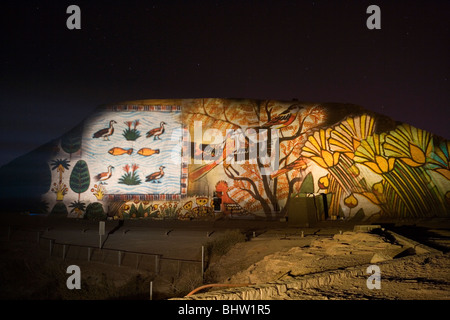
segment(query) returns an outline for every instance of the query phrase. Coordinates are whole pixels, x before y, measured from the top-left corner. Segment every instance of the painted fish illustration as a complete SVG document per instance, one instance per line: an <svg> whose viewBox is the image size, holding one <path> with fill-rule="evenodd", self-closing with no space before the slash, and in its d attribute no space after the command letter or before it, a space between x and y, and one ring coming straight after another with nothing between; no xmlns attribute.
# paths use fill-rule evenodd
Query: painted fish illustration
<svg viewBox="0 0 450 320"><path fill-rule="evenodd" d="M160 150L159 149L141 148L143 149L140 149L137 153L143 156L150 156L154 154L159 154L160 152Z"/></svg>
<svg viewBox="0 0 450 320"><path fill-rule="evenodd" d="M116 156L125 154L131 155L133 151L133 148L125 149L119 147L115 147L111 149L107 152L110 153L112 155Z"/></svg>

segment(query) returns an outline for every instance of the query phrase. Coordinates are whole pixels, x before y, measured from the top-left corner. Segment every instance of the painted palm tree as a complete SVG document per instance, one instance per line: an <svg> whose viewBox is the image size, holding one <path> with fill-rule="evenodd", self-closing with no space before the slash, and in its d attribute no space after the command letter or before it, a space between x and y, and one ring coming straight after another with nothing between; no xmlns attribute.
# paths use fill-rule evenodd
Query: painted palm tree
<svg viewBox="0 0 450 320"><path fill-rule="evenodd" d="M55 193L56 193L56 197L57 201L61 201L65 198L64 197L68 190L67 186L62 182L62 176L65 171L69 169L70 165L68 159L55 159L57 160L52 160L50 164L52 170L56 170L59 174L59 182L58 184L54 183L52 188L51 191Z"/></svg>
<svg viewBox="0 0 450 320"><path fill-rule="evenodd" d="M77 217L81 217L86 210L86 204L80 201L74 201L68 206L72 208L71 213L76 213L77 215Z"/></svg>
<svg viewBox="0 0 450 320"><path fill-rule="evenodd" d="M71 162L67 159L55 159L57 160L52 160L50 165L52 170L57 170L57 171L59 174L59 181L61 184L62 180L62 174L66 171L64 170L68 170L70 166L69 162Z"/></svg>

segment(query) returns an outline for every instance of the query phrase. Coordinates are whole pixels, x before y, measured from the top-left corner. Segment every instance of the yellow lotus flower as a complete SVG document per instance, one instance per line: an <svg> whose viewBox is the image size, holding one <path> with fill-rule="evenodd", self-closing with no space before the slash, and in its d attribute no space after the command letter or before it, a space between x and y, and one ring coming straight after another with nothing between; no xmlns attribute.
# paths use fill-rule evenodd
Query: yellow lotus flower
<svg viewBox="0 0 450 320"><path fill-rule="evenodd" d="M336 151L341 152L351 159L354 157L354 153L359 146L361 140L365 139L369 136L373 134L374 128L374 119L367 115L361 115L363 116L350 117L345 120L337 126L331 131L331 135L329 142L332 151Z"/></svg>
<svg viewBox="0 0 450 320"><path fill-rule="evenodd" d="M419 167L425 164L427 157L431 154L433 147L431 134L421 129L418 129L407 124L402 124L392 131L386 136L386 142L383 144L385 155L389 157L394 157L398 158L406 164L412 167Z"/></svg>
<svg viewBox="0 0 450 320"><path fill-rule="evenodd" d="M410 143L409 146L411 157L412 158L401 158L402 161L411 166L416 167L423 165L426 161L426 157L424 152L418 147Z"/></svg>
<svg viewBox="0 0 450 320"><path fill-rule="evenodd" d="M387 134L383 133L379 135L374 134L366 139L361 141L361 144L358 148L355 153L354 161L357 162L362 163L373 171L378 174L384 174L390 172L394 167L396 159L393 157L389 157L387 158L383 156L383 148L382 146L386 135Z"/></svg>
<svg viewBox="0 0 450 320"><path fill-rule="evenodd" d="M321 167L326 168L332 167L338 163L340 154L339 152L332 153L326 150L322 150L321 152L321 156L320 157L314 156L310 158L321 166Z"/></svg>
<svg viewBox="0 0 450 320"><path fill-rule="evenodd" d="M383 174L393 170L395 162L395 158L389 158L387 161L384 157L377 155L375 157L375 162L369 162L371 161L364 162L362 163L371 169L373 171L379 174Z"/></svg>
<svg viewBox="0 0 450 320"><path fill-rule="evenodd" d="M338 152L331 152L329 147L328 140L332 128L325 129L327 130L321 129L312 135L308 137L308 140L302 150L302 156L307 157L313 160L320 166L327 169L336 165L339 161L340 153Z"/></svg>

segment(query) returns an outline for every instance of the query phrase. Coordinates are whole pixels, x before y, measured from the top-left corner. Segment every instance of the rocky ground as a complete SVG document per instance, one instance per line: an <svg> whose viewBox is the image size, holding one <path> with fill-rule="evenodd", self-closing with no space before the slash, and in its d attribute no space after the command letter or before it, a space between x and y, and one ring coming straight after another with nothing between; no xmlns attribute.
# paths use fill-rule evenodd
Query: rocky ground
<svg viewBox="0 0 450 320"><path fill-rule="evenodd" d="M327 237L309 236L299 240L297 245L267 255L258 261L242 268L254 253L264 251L263 249L283 240L272 240L237 244L227 255L222 257L213 268L221 267L222 282L229 284L251 284L251 287L266 286L272 283L279 284L300 281L305 274L318 276L332 272L332 276L328 276L327 281L318 286L313 286L303 289L295 288L295 285L287 285L288 290L275 290L264 296L265 299L284 300L328 300L337 299L341 300L368 299L407 300L416 299L433 300L450 299L450 253L441 253L437 252L417 254L410 248L393 240L377 234L349 231ZM371 264L380 265L380 289L369 289L366 283L370 275L363 272L352 276L340 277L339 270L359 266L366 266ZM227 300L226 290L216 290L194 298L195 299L214 299L214 293ZM241 271L233 273L232 269L238 269L236 257L247 257L241 260ZM239 291L244 289L235 288L227 290L240 296Z"/></svg>
<svg viewBox="0 0 450 320"><path fill-rule="evenodd" d="M346 279L335 279L331 285L300 290L289 290L284 294L275 298L280 299L309 300L335 300L333 299L354 300L358 299L367 300L379 299L388 300L450 300L450 254L444 254L430 257L409 257L400 263L392 264L384 264L381 269L381 289L367 289L366 283L368 275Z"/></svg>
<svg viewBox="0 0 450 320"><path fill-rule="evenodd" d="M294 277L307 274L315 273L369 263L376 252L385 251L389 250L394 251L401 249L401 246L391 243L379 235L362 232L347 232L341 234L337 234L332 237L328 237L312 236L312 240L305 239L310 243L302 246L296 246L284 251L279 251L273 254L267 255L262 259L245 270L233 275L228 281L231 283L248 283L257 284ZM228 258L224 256L224 261Z"/></svg>

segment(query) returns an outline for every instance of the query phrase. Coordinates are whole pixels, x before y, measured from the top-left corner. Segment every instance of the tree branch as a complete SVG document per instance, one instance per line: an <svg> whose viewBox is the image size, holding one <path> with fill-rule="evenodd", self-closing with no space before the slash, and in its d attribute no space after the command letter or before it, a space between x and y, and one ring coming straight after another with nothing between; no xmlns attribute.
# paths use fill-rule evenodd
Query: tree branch
<svg viewBox="0 0 450 320"><path fill-rule="evenodd" d="M273 205L274 202L274 195L269 185L268 176L266 175L261 175L261 178L263 183L264 189L269 200ZM258 168L264 167L261 163L259 157L257 157Z"/></svg>
<svg viewBox="0 0 450 320"><path fill-rule="evenodd" d="M253 104L253 108L258 120L259 123L260 120L260 108L261 106L259 100L254 106Z"/></svg>
<svg viewBox="0 0 450 320"><path fill-rule="evenodd" d="M292 153L296 145L297 147L297 145L296 143L293 148L291 148L287 155L286 155L282 158L279 160L279 164L280 164L284 161L288 161L287 160Z"/></svg>
<svg viewBox="0 0 450 320"><path fill-rule="evenodd" d="M293 140L299 137L304 134L306 134L306 132L302 132L305 120L315 112L317 108L317 107L318 106L314 107L304 116L302 120L299 124L299 127L297 131L294 135L287 137L282 136L284 137L279 138L280 143L284 141L288 141Z"/></svg>
<svg viewBox="0 0 450 320"><path fill-rule="evenodd" d="M279 138L279 142L290 141L295 139L299 137L303 134L305 134L305 132L302 133L304 122L309 115L305 117L304 117L300 123L299 122L299 127L297 131L294 135L286 137L282 136L284 137Z"/></svg>
<svg viewBox="0 0 450 320"><path fill-rule="evenodd" d="M268 108L270 101L271 100L268 100L265 105L265 110L267 118L267 122L269 122L271 119L271 113L273 109L273 108L268 109L270 108Z"/></svg>
<svg viewBox="0 0 450 320"><path fill-rule="evenodd" d="M199 115L206 116L210 118L214 119L215 122L224 122L229 124L233 126L241 129L241 126L238 125L228 120L220 119L214 117L210 115L206 112L205 113L187 112L187 114L195 115Z"/></svg>
<svg viewBox="0 0 450 320"><path fill-rule="evenodd" d="M245 181L249 182L252 187L254 191L253 195L252 193L249 195L253 196L254 199L258 200L261 204L266 215L267 215L272 212L271 211L270 208L265 200L261 195L259 192L257 187L254 181L251 179L247 177L236 177L232 179L234 180L241 181ZM241 188L242 191L245 188Z"/></svg>

